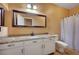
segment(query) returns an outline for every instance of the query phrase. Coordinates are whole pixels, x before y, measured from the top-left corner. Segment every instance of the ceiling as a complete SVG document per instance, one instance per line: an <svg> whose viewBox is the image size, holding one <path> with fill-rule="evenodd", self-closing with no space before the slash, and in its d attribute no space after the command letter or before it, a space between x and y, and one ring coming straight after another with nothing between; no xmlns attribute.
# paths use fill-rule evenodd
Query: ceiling
<svg viewBox="0 0 79 59"><path fill-rule="evenodd" d="M56 5L64 8L69 9L73 8L79 5L79 3L53 3ZM8 4L6 3L2 4L8 8Z"/></svg>
<svg viewBox="0 0 79 59"><path fill-rule="evenodd" d="M55 5L57 5L61 7L65 7L63 8L69 9L73 8L78 5L79 5L79 3L55 3Z"/></svg>

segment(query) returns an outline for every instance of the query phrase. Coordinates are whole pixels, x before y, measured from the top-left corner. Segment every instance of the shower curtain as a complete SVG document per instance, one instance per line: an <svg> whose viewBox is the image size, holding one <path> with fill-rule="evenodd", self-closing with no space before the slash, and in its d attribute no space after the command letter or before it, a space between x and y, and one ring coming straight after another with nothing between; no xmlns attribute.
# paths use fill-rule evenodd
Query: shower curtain
<svg viewBox="0 0 79 59"><path fill-rule="evenodd" d="M75 19L75 39L74 41L75 43L74 42L75 48L78 52L79 50L79 15L77 15Z"/></svg>
<svg viewBox="0 0 79 59"><path fill-rule="evenodd" d="M61 40L68 44L68 47L73 49L77 49L75 50L79 51L79 45L78 47L79 43L79 15L75 15L73 16L67 17L62 20L64 21L61 21Z"/></svg>

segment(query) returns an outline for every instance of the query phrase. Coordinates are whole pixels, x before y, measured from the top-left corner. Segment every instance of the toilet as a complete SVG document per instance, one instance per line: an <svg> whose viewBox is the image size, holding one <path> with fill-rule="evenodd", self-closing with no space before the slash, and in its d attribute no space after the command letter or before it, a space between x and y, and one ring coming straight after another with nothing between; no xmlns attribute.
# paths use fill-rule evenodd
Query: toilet
<svg viewBox="0 0 79 59"><path fill-rule="evenodd" d="M64 53L64 49L68 47L68 46L69 45L64 42L60 41L56 41L56 51L57 51L63 54Z"/></svg>

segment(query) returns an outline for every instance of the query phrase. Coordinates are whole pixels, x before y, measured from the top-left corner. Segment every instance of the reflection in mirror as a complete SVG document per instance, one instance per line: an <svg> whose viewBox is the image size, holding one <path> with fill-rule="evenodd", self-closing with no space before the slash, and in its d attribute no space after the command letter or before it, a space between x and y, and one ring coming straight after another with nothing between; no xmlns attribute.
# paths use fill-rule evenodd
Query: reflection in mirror
<svg viewBox="0 0 79 59"><path fill-rule="evenodd" d="M3 8L0 8L0 26L3 26L4 24L4 12Z"/></svg>
<svg viewBox="0 0 79 59"><path fill-rule="evenodd" d="M24 27L46 27L46 16L44 15L36 14L30 13L19 11L13 10L14 15L13 20L13 26L17 26L21 27L19 26Z"/></svg>

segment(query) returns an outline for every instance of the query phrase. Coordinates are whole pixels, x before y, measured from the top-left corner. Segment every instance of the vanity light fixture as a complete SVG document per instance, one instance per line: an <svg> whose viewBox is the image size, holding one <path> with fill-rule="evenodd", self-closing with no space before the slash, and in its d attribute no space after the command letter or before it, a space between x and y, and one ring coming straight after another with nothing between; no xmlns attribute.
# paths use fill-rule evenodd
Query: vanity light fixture
<svg viewBox="0 0 79 59"><path fill-rule="evenodd" d="M37 9L37 6L35 5L33 5L33 9Z"/></svg>
<svg viewBox="0 0 79 59"><path fill-rule="evenodd" d="M27 8L29 9L33 9L33 10L37 9L37 6L32 4L27 4Z"/></svg>

